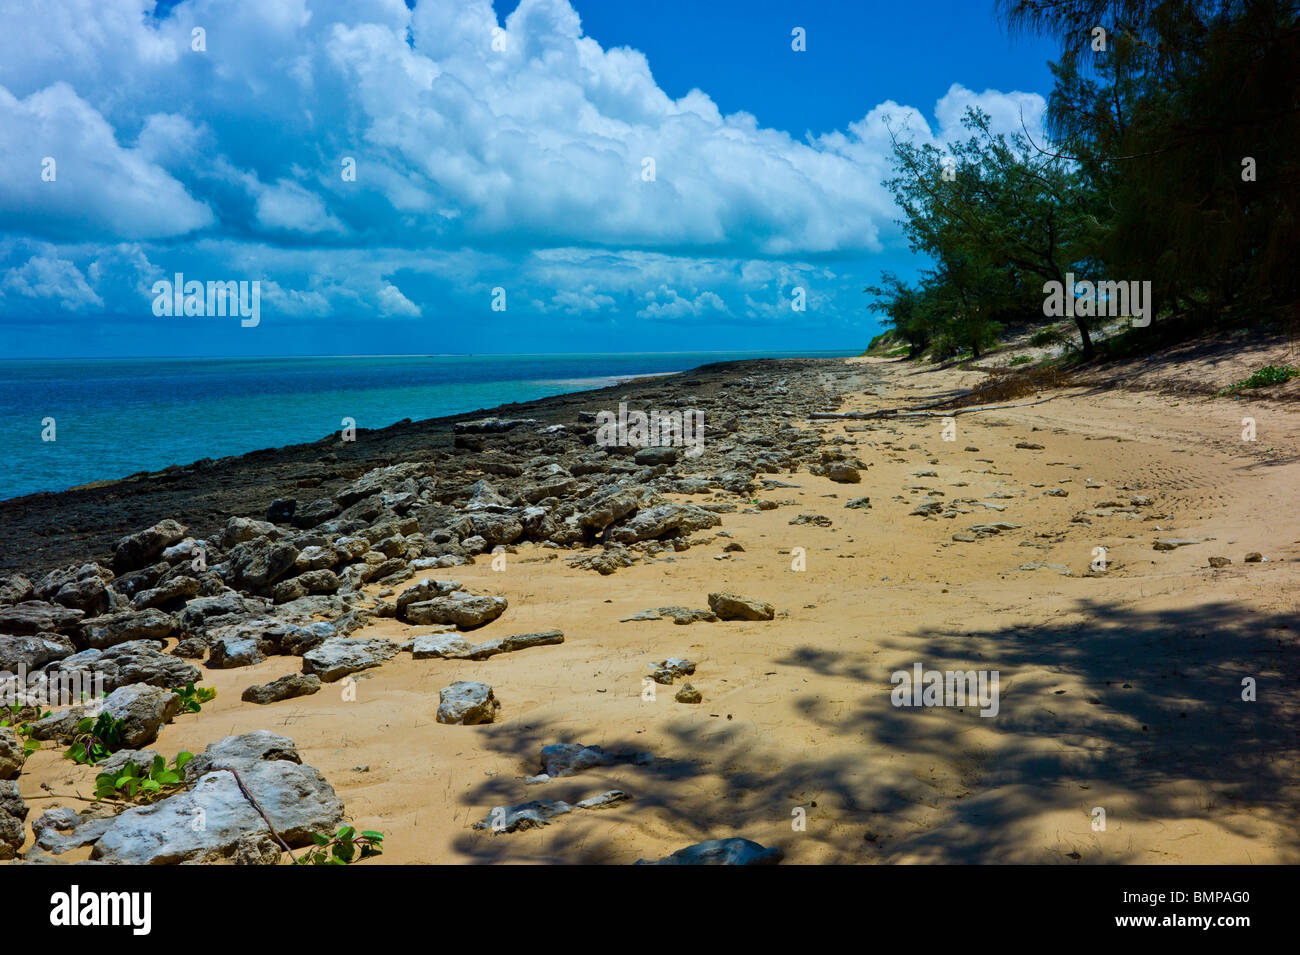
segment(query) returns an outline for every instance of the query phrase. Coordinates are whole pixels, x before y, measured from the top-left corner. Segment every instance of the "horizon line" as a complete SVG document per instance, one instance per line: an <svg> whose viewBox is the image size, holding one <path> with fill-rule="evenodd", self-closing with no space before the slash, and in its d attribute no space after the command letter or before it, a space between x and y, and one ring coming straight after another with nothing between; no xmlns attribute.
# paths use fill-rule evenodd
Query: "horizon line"
<svg viewBox="0 0 1300 955"><path fill-rule="evenodd" d="M37 356L0 358L0 362L13 361L82 361L149 360L236 360L330 358L457 358L480 357L489 358L578 356L685 355L736 354L761 354L771 352L826 352L853 351L855 347L851 348L790 349L721 349L607 352L535 352L513 353L479 352L447 353L380 353L249 355L155 355Z"/></svg>

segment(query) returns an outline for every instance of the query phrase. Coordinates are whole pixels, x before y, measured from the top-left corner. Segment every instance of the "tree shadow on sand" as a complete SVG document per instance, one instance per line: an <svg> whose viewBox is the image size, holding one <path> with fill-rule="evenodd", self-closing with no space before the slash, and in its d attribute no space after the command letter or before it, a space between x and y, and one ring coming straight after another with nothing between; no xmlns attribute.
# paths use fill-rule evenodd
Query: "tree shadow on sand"
<svg viewBox="0 0 1300 955"><path fill-rule="evenodd" d="M1287 834L1270 846L1281 861L1300 862L1300 832L1293 826L1300 801L1300 648L1293 615L1256 613L1234 604L1215 603L1164 612L1090 599L1077 607L1087 620L1056 626L1014 626L876 634L870 655L799 645L771 662L782 679L818 673L817 691L788 692L788 720L805 729L809 743L796 751L771 752L749 722L671 718L658 730L665 741L654 765L602 768L534 787L513 776L490 777L462 794L473 818L484 818L491 807L545 798L573 801L616 787L634 799L609 813L575 813L533 833L466 832L455 844L468 861L631 862L625 827L676 848L707 839L739 835L784 847L792 861L853 862L1164 862L1122 833L1125 822L1167 822L1255 839L1265 824ZM988 669L1000 672L1001 706L997 716L983 719L972 709L894 707L888 674L916 662L928 669ZM540 747L553 742L598 742L609 752L645 750L637 738L608 738L595 718L494 726L487 745L517 762L520 776L538 772ZM1124 794L1128 808L1111 815L1111 838L1090 829L1090 807L1115 791ZM1044 840L1044 820L1066 813L1079 821L1056 845ZM789 821L797 805L808 813L807 831L794 832ZM1258 702L1242 701L1242 679L1257 680Z"/></svg>

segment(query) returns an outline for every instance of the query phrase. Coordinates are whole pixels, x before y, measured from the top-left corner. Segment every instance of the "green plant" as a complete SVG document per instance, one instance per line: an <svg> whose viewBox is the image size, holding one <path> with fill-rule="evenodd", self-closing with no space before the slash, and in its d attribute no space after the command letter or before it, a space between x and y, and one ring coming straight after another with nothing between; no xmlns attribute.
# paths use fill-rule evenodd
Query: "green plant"
<svg viewBox="0 0 1300 955"><path fill-rule="evenodd" d="M16 703L7 705L8 716L0 720L0 727L13 727L18 735L24 739L23 748L25 758L40 749L40 742L32 737L31 723L50 715L50 711L41 711L39 707L29 707Z"/></svg>
<svg viewBox="0 0 1300 955"><path fill-rule="evenodd" d="M1038 330L1030 336L1028 343L1031 347L1040 348L1061 345L1068 341L1071 336L1062 328L1053 326Z"/></svg>
<svg viewBox="0 0 1300 955"><path fill-rule="evenodd" d="M96 778L95 793L97 799L117 799L120 793L128 800L149 802L182 785L184 767L193 757L192 753L181 751L174 759L171 768L167 767L165 757L156 755L151 765L144 770L136 763L129 761L116 771L100 773Z"/></svg>
<svg viewBox="0 0 1300 955"><path fill-rule="evenodd" d="M125 724L124 719L116 718L105 710L96 717L84 717L76 725L72 744L64 755L79 764L93 765L123 746L122 734Z"/></svg>
<svg viewBox="0 0 1300 955"><path fill-rule="evenodd" d="M1009 364L1013 366L1029 363L1033 360L1031 357L1023 355L1019 355L1012 358Z"/></svg>
<svg viewBox="0 0 1300 955"><path fill-rule="evenodd" d="M1277 366L1269 365L1258 370L1245 379L1220 392L1220 396L1229 394L1237 390L1260 388L1284 383L1300 376L1300 370L1292 366Z"/></svg>
<svg viewBox="0 0 1300 955"><path fill-rule="evenodd" d="M331 838L319 833L312 834L316 844L307 853L295 860L296 865L346 865L358 858L364 859L381 854L380 845L383 839L383 834L375 831L363 831L358 835L353 827L347 826L340 830Z"/></svg>
<svg viewBox="0 0 1300 955"><path fill-rule="evenodd" d="M179 688L172 690L180 699L180 712L200 712L202 704L208 702L217 695L216 689L204 687L196 688L194 682L190 682L183 688Z"/></svg>

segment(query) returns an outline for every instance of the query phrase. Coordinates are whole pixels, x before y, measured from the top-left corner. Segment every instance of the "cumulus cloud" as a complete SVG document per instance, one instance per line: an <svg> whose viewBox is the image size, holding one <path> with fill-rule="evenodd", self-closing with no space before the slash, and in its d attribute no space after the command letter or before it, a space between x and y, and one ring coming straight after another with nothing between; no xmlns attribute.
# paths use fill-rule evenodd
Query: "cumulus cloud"
<svg viewBox="0 0 1300 955"><path fill-rule="evenodd" d="M283 179L272 186L261 187L256 202L256 217L259 224L271 230L285 230L305 233L338 232L344 231L342 223L328 212L321 198L294 182Z"/></svg>
<svg viewBox="0 0 1300 955"><path fill-rule="evenodd" d="M61 308L77 311L92 306L102 306L103 301L90 287L81 271L70 261L51 256L47 257L32 257L20 266L8 271L0 288L6 294L12 293L27 299L48 300Z"/></svg>
<svg viewBox="0 0 1300 955"><path fill-rule="evenodd" d="M214 220L209 209L191 196L184 185L137 150L121 147L111 124L66 83L58 82L21 100L0 86L0 177L6 185L0 192L0 227L6 231L61 237L91 234L129 238L153 238L181 235L207 226Z"/></svg>
<svg viewBox="0 0 1300 955"><path fill-rule="evenodd" d="M481 309L498 284L538 310L579 318L622 313L649 322L737 322L789 318L789 290L803 284L813 304L847 311L859 304L861 282L808 262L878 253L897 213L880 183L888 169L891 128L938 143L960 134L960 117L968 105L989 111L997 129L1041 128L1042 96L952 86L928 115L917 107L885 101L833 134L800 140L742 113L724 115L701 89L675 99L658 88L645 55L631 48L605 49L587 35L568 0L524 0L501 22L487 0L363 0L188 0L158 12L153 0L14 0L6 9L0 56L0 231L55 244L49 255L0 244L0 265L10 269L0 310L38 301L72 308L137 309L151 270L263 281L266 310L297 320L346 315L411 319L446 308ZM57 160L57 181L40 179L45 156Z"/></svg>

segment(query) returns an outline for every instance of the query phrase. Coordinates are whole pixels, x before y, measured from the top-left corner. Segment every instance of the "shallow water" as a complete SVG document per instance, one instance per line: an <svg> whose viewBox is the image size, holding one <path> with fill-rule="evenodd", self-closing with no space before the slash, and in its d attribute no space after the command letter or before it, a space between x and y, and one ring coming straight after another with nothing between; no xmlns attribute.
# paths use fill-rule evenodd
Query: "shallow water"
<svg viewBox="0 0 1300 955"><path fill-rule="evenodd" d="M319 439L340 429L344 417L354 418L357 428L381 428L405 418L420 420L613 384L632 376L678 372L711 362L747 358L845 355L849 352L729 353L666 353L456 356L385 356L230 359L107 359L0 361L0 437L5 452L0 470L0 499L64 488L194 461ZM54 441L42 440L52 419Z"/></svg>

